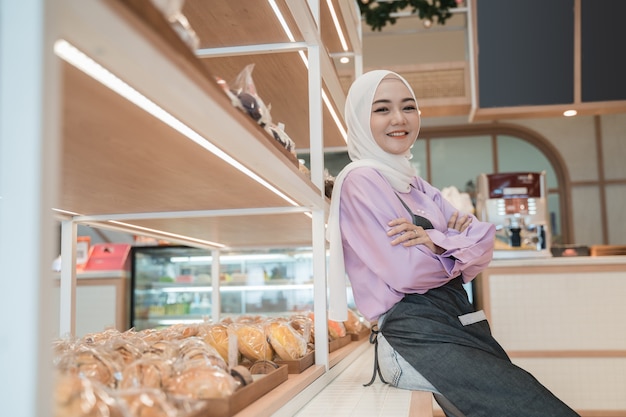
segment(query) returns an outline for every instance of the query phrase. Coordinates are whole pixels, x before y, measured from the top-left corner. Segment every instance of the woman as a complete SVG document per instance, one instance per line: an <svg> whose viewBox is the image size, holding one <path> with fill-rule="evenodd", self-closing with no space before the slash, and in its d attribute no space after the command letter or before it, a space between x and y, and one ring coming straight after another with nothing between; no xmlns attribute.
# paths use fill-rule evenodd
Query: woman
<svg viewBox="0 0 626 417"><path fill-rule="evenodd" d="M330 298L329 319L346 320L346 273L350 280L356 306L368 320L378 322L380 372L385 381L400 388L432 391L447 417L578 416L575 412L557 398L528 373L511 363L505 352L493 338L484 314L473 310L462 284L472 281L492 260L495 226L478 220L473 215L458 213L442 196L440 192L418 176L410 161L410 149L417 138L420 127L420 116L415 96L406 80L393 72L379 70L365 73L354 82L348 94L345 111L348 130L348 152L352 161L336 178L332 194L328 233L330 244L329 284Z"/></svg>

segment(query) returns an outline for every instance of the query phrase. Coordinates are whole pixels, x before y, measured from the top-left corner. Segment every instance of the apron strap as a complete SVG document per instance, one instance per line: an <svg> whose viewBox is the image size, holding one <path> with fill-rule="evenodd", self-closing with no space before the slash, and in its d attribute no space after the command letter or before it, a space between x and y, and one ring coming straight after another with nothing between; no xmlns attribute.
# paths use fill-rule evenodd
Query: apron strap
<svg viewBox="0 0 626 417"><path fill-rule="evenodd" d="M374 383L377 373L383 383L387 384L388 382L384 380L383 376L382 376L378 362L378 343L377 336L380 331L378 328L377 324L373 324L371 328L371 332L369 338L369 343L374 345L374 368L372 377L370 381L366 384L363 385L366 387L371 385Z"/></svg>

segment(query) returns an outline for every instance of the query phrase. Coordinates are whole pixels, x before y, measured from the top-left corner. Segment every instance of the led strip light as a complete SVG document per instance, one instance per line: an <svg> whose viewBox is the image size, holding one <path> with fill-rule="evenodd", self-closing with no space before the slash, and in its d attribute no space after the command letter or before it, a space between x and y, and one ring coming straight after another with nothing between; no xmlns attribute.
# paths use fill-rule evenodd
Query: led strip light
<svg viewBox="0 0 626 417"><path fill-rule="evenodd" d="M61 39L55 42L54 49L56 55L77 68L145 111L226 162L294 206L299 207L300 205L255 173L214 145L208 140L126 83L65 40Z"/></svg>

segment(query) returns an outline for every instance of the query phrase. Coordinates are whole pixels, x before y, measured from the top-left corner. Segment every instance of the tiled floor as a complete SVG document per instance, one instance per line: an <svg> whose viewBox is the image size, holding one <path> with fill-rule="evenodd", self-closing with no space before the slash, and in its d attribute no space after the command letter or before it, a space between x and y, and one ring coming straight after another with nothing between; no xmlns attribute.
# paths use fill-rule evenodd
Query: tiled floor
<svg viewBox="0 0 626 417"><path fill-rule="evenodd" d="M405 417L410 415L409 411L411 402L411 391L397 389L382 383L378 377L373 385L366 387L362 386L370 380L373 370L373 346L362 354L344 371L298 412L294 417L351 417Z"/></svg>

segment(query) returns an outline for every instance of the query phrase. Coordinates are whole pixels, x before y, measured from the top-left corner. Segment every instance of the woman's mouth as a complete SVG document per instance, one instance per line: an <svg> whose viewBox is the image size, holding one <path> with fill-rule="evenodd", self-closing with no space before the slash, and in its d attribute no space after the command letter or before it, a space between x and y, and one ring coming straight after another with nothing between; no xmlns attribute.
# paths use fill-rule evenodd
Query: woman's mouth
<svg viewBox="0 0 626 417"><path fill-rule="evenodd" d="M408 135L408 132L406 131L393 131L395 132L391 132L387 133L387 136L398 138L400 138L404 137Z"/></svg>

